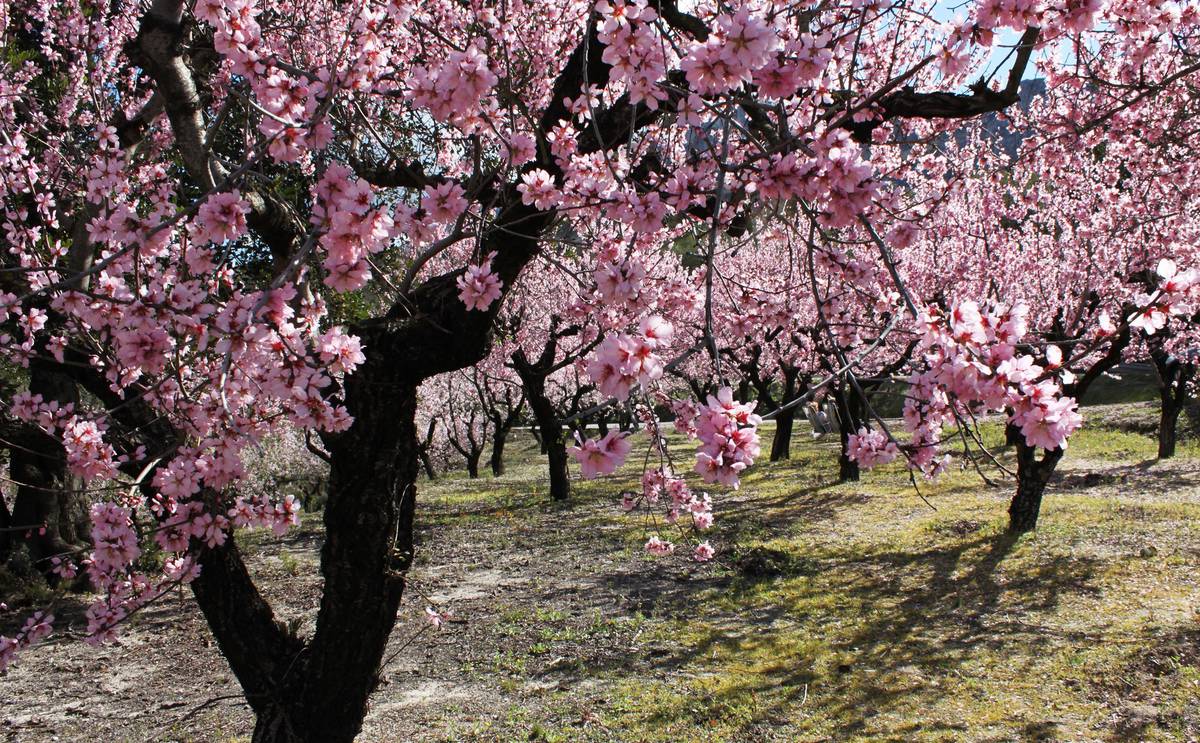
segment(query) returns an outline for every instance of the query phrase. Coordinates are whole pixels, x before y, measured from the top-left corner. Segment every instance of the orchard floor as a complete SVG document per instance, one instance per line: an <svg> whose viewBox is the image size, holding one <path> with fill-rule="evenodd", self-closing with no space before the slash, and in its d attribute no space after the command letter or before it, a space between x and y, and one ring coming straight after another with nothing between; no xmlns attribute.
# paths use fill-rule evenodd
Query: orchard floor
<svg viewBox="0 0 1200 743"><path fill-rule="evenodd" d="M580 484L566 507L547 504L541 460L523 437L512 447L509 475L471 481L452 475L422 489L416 590L453 610L456 621L437 632L425 628L425 600L413 589L404 603L361 740L762 741L1200 741L1200 449L1187 445L1176 460L1158 464L1150 437L1095 425L1075 438L1044 506L1039 530L1014 540L1003 532L1009 485L989 487L970 469L921 486L927 506L898 467L865 474L860 483L837 485L835 442L796 437L792 462L756 465L738 493L716 497L718 561L707 565L644 556L645 527L618 509L619 490L635 485L641 461L623 469L620 478ZM0 683L0 735L14 741L246 741L253 722L193 603L183 596L152 606L128 628L119 646L96 649L61 639L25 655ZM256 532L244 539L255 571L280 616L310 633L318 599L319 514L281 540ZM63 614L81 627L81 613Z"/></svg>

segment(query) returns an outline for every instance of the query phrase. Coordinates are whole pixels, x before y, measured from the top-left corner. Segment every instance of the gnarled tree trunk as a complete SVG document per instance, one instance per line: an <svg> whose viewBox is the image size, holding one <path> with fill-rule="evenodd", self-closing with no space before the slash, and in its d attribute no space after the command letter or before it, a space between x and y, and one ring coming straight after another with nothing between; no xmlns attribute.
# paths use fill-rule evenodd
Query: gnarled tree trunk
<svg viewBox="0 0 1200 743"><path fill-rule="evenodd" d="M865 407L856 390L844 385L831 387L839 419L838 423L840 447L839 456L839 482L857 482L860 478L860 466L849 455L848 439L863 423Z"/></svg>
<svg viewBox="0 0 1200 743"><path fill-rule="evenodd" d="M545 391L545 379L534 365L530 364L522 351L518 350L513 356L514 366L522 381L527 400L541 434L542 447L546 455L549 469L550 494L553 500L562 501L568 499L570 494L570 485L567 454L562 422L558 418L553 405Z"/></svg>
<svg viewBox="0 0 1200 743"><path fill-rule="evenodd" d="M1017 444L1017 490L1010 503L1009 512L1010 517L1009 530L1013 532L1026 532L1036 528L1040 512L1040 507L1048 482L1063 454L1062 448L1045 451L1040 460L1037 455L1038 449L1027 444L1022 437Z"/></svg>
<svg viewBox="0 0 1200 743"><path fill-rule="evenodd" d="M88 504L79 480L71 475L67 465L66 454L60 441L35 425L20 425L10 448L10 477L16 484L16 493L10 517L12 528L30 527L13 533L12 545L23 544L28 551L28 556L43 573L50 574L50 558L86 548L89 536ZM80 403L74 380L35 357L30 366L29 393L42 396L46 402L54 401L62 405Z"/></svg>
<svg viewBox="0 0 1200 743"><path fill-rule="evenodd" d="M1178 423L1179 416L1188 403L1188 386L1195 374L1195 364L1186 362L1168 353L1159 346L1151 349L1151 358L1156 370L1159 382L1158 388L1161 406L1160 411L1160 423L1158 429L1158 459L1172 458L1176 452Z"/></svg>

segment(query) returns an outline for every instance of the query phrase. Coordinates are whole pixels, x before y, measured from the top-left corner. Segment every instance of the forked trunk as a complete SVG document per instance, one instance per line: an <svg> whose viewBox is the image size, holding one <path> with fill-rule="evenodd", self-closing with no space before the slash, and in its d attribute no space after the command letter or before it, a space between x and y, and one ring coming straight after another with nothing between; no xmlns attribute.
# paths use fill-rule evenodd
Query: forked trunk
<svg viewBox="0 0 1200 743"><path fill-rule="evenodd" d="M1030 531L1036 528L1043 498L1047 484L1063 454L1063 449L1046 450L1040 459L1037 455L1038 449L1026 443L1023 438L1017 444L1017 490L1010 503L1009 512L1010 517L1009 531L1018 533Z"/></svg>

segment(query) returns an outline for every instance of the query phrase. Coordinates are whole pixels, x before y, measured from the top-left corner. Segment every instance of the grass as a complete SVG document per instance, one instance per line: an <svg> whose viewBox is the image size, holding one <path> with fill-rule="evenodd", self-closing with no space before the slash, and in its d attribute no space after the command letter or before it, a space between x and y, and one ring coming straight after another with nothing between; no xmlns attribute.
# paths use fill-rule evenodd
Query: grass
<svg viewBox="0 0 1200 743"><path fill-rule="evenodd" d="M920 482L920 497L899 464L865 472L860 483L837 483L836 440L797 433L790 462L756 462L737 492L714 491L716 561L698 566L681 554L663 560L644 555L647 524L619 509L620 490L638 488L642 460L636 456L612 478L573 482L574 494L565 505L548 500L544 460L524 433L510 441L508 474L471 480L456 472L419 486L418 553L362 740L367 741L834 741L1200 741L1200 446L1182 440L1177 461L1154 462L1153 406L1123 404L1086 410L1089 425L1076 436L1047 494L1038 531L1017 538L1006 533L1005 511L1013 485L993 471L994 488L959 458L937 482ZM155 679L188 709L237 690L193 606L171 600L130 625L129 643L103 651L110 676ZM320 598L321 514L305 514L300 528L278 539L268 530L239 531L237 539L278 618L309 634ZM158 696L100 686L97 694L122 714L53 717L60 739L161 740L163 731L124 726L157 718ZM65 657L66 644L30 657L2 682L11 690L70 688L92 656ZM252 722L234 702L181 719L174 740L246 740ZM1013 464L998 422L982 422L978 434L1008 468ZM425 602L446 602L456 619L439 632L426 631ZM672 436L671 453L682 471L694 454L691 444ZM157 623L179 620L196 631L170 635Z"/></svg>
<svg viewBox="0 0 1200 743"><path fill-rule="evenodd" d="M654 661L635 674L624 668L596 669L590 676L605 688L604 703L592 723L553 722L552 705L526 729L531 740L706 741L1185 740L1200 733L1197 702L1200 697L1200 594L1197 590L1200 506L1190 487L1188 460L1200 454L1193 442L1181 446L1182 473L1147 467L1156 450L1153 438L1122 431L1088 427L1072 440L1062 483L1051 486L1038 532L1015 538L1004 530L1008 487L987 488L972 470L960 467L922 488L925 505L898 466L865 474L861 483L836 484L836 459L830 442L799 440L791 462L755 465L737 496L721 496L717 510L723 563L683 590L662 593L648 611ZM547 509L529 475L538 472L535 450L517 446L517 464L500 497L449 480L434 496L469 511L441 518L503 518L519 525L524 509ZM527 660L553 652L562 614L508 617L514 627L530 621L541 627L539 640L520 652ZM615 492L635 485L640 463L611 480L578 484L575 502L613 501ZM769 575L746 575L737 558L757 551L773 555ZM633 555L646 537L643 528L628 523L619 534L622 554ZM983 441L998 448L1003 433L998 424L983 424ZM585 524L613 523L612 513L600 510L582 518ZM495 670L526 672L507 657Z"/></svg>

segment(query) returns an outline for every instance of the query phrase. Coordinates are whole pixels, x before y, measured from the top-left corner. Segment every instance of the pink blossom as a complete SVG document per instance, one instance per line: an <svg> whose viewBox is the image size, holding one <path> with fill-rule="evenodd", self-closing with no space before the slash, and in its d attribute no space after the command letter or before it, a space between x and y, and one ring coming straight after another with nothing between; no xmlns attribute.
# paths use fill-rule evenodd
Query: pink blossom
<svg viewBox="0 0 1200 743"><path fill-rule="evenodd" d="M578 442L578 446L570 447L568 450L579 464L582 476L586 479L592 479L602 474L611 474L622 465L632 446L624 433L615 431L607 434L600 439L585 439Z"/></svg>
<svg viewBox="0 0 1200 743"><path fill-rule="evenodd" d="M486 311L490 305L501 297L502 282L492 271L492 261L496 254L490 253L482 264L468 266L463 274L457 278L456 282L459 289L459 297L469 310Z"/></svg>

